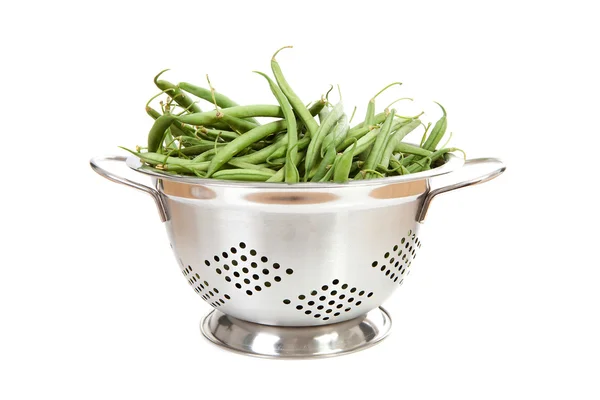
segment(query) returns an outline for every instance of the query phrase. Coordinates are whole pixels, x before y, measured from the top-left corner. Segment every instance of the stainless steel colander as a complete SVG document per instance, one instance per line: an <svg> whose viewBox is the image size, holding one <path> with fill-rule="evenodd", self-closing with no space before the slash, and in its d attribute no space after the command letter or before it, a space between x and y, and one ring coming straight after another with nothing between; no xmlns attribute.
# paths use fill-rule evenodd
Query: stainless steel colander
<svg viewBox="0 0 600 400"><path fill-rule="evenodd" d="M146 169L136 157L104 157L91 159L91 168L104 177L149 193L157 204L161 219L165 223L171 246L183 275L195 292L215 309L202 323L204 334L213 341L232 349L256 355L293 356L332 355L363 348L380 340L390 329L389 317L378 307L406 280L421 244L419 232L431 201L438 194L493 179L504 171L504 165L497 159L477 159L466 161L450 155L442 167L416 174L341 184L295 184L243 183L178 176L167 176ZM106 161L125 161L133 170L151 176L153 188L116 176L99 166Z"/></svg>

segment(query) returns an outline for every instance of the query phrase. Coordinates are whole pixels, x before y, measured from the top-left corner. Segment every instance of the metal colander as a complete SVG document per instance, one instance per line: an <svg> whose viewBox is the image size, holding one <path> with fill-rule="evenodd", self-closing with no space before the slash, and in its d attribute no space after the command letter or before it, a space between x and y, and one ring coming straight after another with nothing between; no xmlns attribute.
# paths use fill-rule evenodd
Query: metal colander
<svg viewBox="0 0 600 400"><path fill-rule="evenodd" d="M117 176L99 167L103 161L126 161L123 157L92 158L91 164L95 171L108 179L140 189L152 195L167 229L170 243L183 275L195 292L218 312L211 317L222 322L204 322L205 329L213 330L208 336L214 341L226 341L222 336L216 339L218 331L239 321L262 326L301 328L327 326L348 321L364 321L366 315L379 307L406 279L421 244L419 232L431 201L437 194L489 180L501 174L506 167L497 159L478 159L465 162L450 155L443 166L418 174L340 184L294 184L243 183L163 175L144 168L136 157L126 159L128 167L152 177L153 188ZM227 334L229 341L236 339Z"/></svg>

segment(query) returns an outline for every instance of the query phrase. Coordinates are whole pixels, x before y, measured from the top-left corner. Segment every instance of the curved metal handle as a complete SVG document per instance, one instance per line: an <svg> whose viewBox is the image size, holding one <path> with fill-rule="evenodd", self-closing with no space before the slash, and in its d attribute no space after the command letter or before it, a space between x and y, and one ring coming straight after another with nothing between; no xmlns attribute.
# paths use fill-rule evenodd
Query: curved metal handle
<svg viewBox="0 0 600 400"><path fill-rule="evenodd" d="M90 160L90 165L93 170L100 175L109 180L117 183L132 187L136 189L144 192L152 196L155 202L159 212L161 222L165 222L169 220L169 216L161 195L157 190L114 174L101 167L100 164L107 161L112 161L125 162L127 157L121 156L105 156L103 157L95 157Z"/></svg>
<svg viewBox="0 0 600 400"><path fill-rule="evenodd" d="M417 221L422 223L425 218L431 202L436 196L443 193L489 181L495 178L504 172L506 167L501 160L494 158L479 158L477 159L467 160L462 168L454 172L434 178L430 181L436 184L434 188L430 189L424 200L419 213L417 216Z"/></svg>

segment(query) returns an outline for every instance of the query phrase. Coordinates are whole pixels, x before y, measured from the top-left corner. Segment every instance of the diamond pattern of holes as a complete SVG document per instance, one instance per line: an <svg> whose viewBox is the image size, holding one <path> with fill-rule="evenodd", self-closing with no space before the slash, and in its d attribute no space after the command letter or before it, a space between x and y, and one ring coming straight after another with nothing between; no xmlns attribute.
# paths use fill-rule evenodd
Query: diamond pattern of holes
<svg viewBox="0 0 600 400"><path fill-rule="evenodd" d="M352 287L345 283L340 283L338 279L334 279L331 283L312 290L305 294L301 294L294 299L287 298L283 300L284 304L295 307L299 312L303 312L306 315L325 321L338 317L361 305L366 299L372 297L375 293Z"/></svg>
<svg viewBox="0 0 600 400"><path fill-rule="evenodd" d="M205 280L202 280L199 274L195 272L192 267L189 265L182 269L182 274L187 278L188 282L201 297L204 300L212 306L216 308L221 306L231 299L228 294L223 294L215 287L211 287L209 283Z"/></svg>
<svg viewBox="0 0 600 400"><path fill-rule="evenodd" d="M228 251L224 251L220 254L216 255L210 260L208 259L204 261L207 266L214 267L217 274L222 275L226 281L234 285L237 289L242 290L249 296L268 288L277 283L281 282L284 276L291 275L295 272L290 268L283 268L279 263L270 261L267 256L259 254L255 249L249 249L245 243L241 242L237 247L231 247Z"/></svg>
<svg viewBox="0 0 600 400"><path fill-rule="evenodd" d="M375 261L370 265L374 268L378 268L387 277L395 283L398 282L399 285L403 285L404 277L410 275L410 267L413 261L416 257L416 252L421 246L421 242L414 232L409 229L407 236L403 237L398 244L395 244L391 250L385 253L380 261Z"/></svg>

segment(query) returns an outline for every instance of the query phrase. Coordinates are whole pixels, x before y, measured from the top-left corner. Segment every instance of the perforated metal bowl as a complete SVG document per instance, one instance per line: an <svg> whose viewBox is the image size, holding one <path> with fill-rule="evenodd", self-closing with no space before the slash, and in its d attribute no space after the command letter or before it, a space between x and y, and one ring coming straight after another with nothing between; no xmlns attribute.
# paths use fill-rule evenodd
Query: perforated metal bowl
<svg viewBox="0 0 600 400"><path fill-rule="evenodd" d="M443 166L418 174L340 184L294 184L242 183L190 177L163 175L145 168L136 157L126 159L128 167L151 177L154 187L148 187L113 174L99 167L103 161L126 161L123 157L92 158L91 164L95 171L108 179L134 187L152 195L158 207L161 219L165 224L173 251L184 277L199 296L223 315L247 322L278 327L307 327L328 325L361 318L381 305L406 279L421 244L419 233L431 200L438 194L492 179L504 171L504 165L498 159L478 159L466 161L450 155Z"/></svg>

